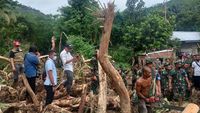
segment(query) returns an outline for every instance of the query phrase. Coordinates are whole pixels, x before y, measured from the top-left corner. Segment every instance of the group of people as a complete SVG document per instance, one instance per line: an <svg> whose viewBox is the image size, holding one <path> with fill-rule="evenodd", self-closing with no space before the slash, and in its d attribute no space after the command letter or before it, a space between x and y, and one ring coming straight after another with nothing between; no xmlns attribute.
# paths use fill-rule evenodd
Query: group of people
<svg viewBox="0 0 200 113"><path fill-rule="evenodd" d="M138 109L140 113L147 113L148 111L146 104L158 101L160 97L165 98L169 100L173 100L178 101L180 105L184 99L188 99L191 94L191 87L195 87L198 91L200 88L200 55L194 55L192 59L184 60L186 61L178 60L173 63L169 60L167 60L163 63L159 63L150 59L146 59L146 63L141 69L138 64L134 65L132 70L133 74L132 79L132 89L135 89L138 99L139 104L138 105ZM28 52L24 56L22 50L21 50L19 41L13 41L14 48L10 52L10 58L14 79L13 85L16 86L17 82L18 82L18 78L21 73L25 73L25 75L31 88L35 93L35 89L38 66L40 62L39 58L40 54L36 46L31 46ZM45 105L52 103L57 83L57 73L56 68L55 61L57 57L54 47L48 52L48 58L45 63L44 68L46 75L44 81L44 85L46 92L46 101ZM63 49L59 56L61 60L63 65L64 73L63 77L65 77L64 85L66 90L68 99L71 99L71 89L74 77L73 72L73 63L79 60L79 56L72 56L71 53L72 47L70 44L66 44ZM91 62L94 68L93 68L92 72L94 76L92 84L94 93L97 93L98 85L99 87L98 80L98 66L96 56L97 58L97 52ZM125 80L122 70L119 70L119 72ZM27 92L27 97L29 97L28 94Z"/></svg>
<svg viewBox="0 0 200 113"><path fill-rule="evenodd" d="M133 79L132 81L136 91L138 98L138 109L139 113L146 113L151 112L151 108L149 110L147 105L159 101L160 98L166 98L169 100L178 101L179 105L181 105L183 101L190 98L191 94L191 88L195 88L196 90L200 90L200 55L194 55L192 59L188 59L184 61L181 60L177 60L177 61L173 63L168 60L167 59L165 63L157 65L156 60L155 62L150 59L146 59L146 65L141 68L143 69L140 69L138 65L135 65L133 69ZM138 76L140 77L135 77Z"/></svg>
<svg viewBox="0 0 200 113"><path fill-rule="evenodd" d="M40 54L36 46L30 46L28 53L27 52L24 56L22 49L20 47L20 42L16 40L13 43L14 48L10 51L10 55L9 55L11 63L14 79L13 86L17 86L18 82L19 75L24 73L30 86L34 93L36 93L36 80L37 76L38 66L40 63ZM56 67L55 62L57 58L56 52L54 48L50 48L52 49L48 52L48 57L44 65L44 71L45 75L43 83L46 91L46 100L45 105L51 104L53 100L54 96L54 93L56 89L57 81L57 71ZM65 79L64 84L67 94L67 98L70 99L72 98L71 93L71 89L73 81L73 63L77 61L79 59L76 55L74 58L71 54L72 46L71 44L66 44L63 49L59 56L62 62L64 71L64 75ZM30 97L28 93L27 94L27 99L29 103L30 101Z"/></svg>

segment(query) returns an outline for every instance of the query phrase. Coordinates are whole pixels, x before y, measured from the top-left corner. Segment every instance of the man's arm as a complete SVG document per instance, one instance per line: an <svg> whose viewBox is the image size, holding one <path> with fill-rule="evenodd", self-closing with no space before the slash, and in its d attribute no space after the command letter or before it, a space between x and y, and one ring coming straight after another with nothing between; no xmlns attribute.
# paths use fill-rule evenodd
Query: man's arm
<svg viewBox="0 0 200 113"><path fill-rule="evenodd" d="M185 79L187 83L188 88L189 90L191 86L187 76L186 75Z"/></svg>
<svg viewBox="0 0 200 113"><path fill-rule="evenodd" d="M146 98L141 92L142 86L141 88L141 84L138 80L136 83L136 90L138 97L142 98L142 99L146 100Z"/></svg>
<svg viewBox="0 0 200 113"><path fill-rule="evenodd" d="M74 62L75 61L75 57L74 57L71 59L66 61L65 64L67 64L71 62Z"/></svg>
<svg viewBox="0 0 200 113"><path fill-rule="evenodd" d="M187 83L188 89L190 89L190 85L191 86L189 81L187 73L186 73L184 69L182 73L183 74Z"/></svg>
<svg viewBox="0 0 200 113"><path fill-rule="evenodd" d="M15 69L14 60L13 58L10 58L12 68L12 72L13 71L17 70Z"/></svg>
<svg viewBox="0 0 200 113"><path fill-rule="evenodd" d="M169 75L169 89L171 92L172 88L172 76Z"/></svg>
<svg viewBox="0 0 200 113"><path fill-rule="evenodd" d="M62 54L64 53L61 53L60 56L61 59L63 64L67 64L71 62L75 61L76 58L74 57L71 59L67 60L67 58L64 58L66 57Z"/></svg>
<svg viewBox="0 0 200 113"><path fill-rule="evenodd" d="M55 84L53 76L52 70L48 70L48 73L50 81L52 86L55 86Z"/></svg>
<svg viewBox="0 0 200 113"><path fill-rule="evenodd" d="M17 70L15 68L14 60L14 56L15 56L13 51L11 51L9 56L10 58L11 65L12 67L12 71L13 71Z"/></svg>
<svg viewBox="0 0 200 113"><path fill-rule="evenodd" d="M52 44L51 47L52 45L51 50L55 50L55 36L52 36L51 41Z"/></svg>
<svg viewBox="0 0 200 113"><path fill-rule="evenodd" d="M157 96L161 96L161 87L160 80L156 80L156 94Z"/></svg>

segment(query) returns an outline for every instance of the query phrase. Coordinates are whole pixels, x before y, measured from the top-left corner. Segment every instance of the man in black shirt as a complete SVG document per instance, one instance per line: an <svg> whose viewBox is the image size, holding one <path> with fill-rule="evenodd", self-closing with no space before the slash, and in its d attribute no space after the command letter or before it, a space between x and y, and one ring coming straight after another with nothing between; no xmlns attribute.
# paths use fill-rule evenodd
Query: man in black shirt
<svg viewBox="0 0 200 113"><path fill-rule="evenodd" d="M23 63L24 56L22 50L20 48L20 42L18 41L14 41L13 44L14 48L10 51L10 56L9 54L12 69L14 77L13 87L14 86L15 86L18 81L18 77L20 73L23 73L23 66L24 68Z"/></svg>

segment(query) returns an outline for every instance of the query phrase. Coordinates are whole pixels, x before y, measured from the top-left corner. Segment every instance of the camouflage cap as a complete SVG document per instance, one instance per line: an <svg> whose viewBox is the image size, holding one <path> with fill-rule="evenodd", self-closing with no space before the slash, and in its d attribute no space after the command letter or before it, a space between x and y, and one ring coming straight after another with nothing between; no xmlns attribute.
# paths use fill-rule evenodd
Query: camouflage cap
<svg viewBox="0 0 200 113"><path fill-rule="evenodd" d="M145 60L146 64L152 64L153 63L153 59L147 59Z"/></svg>
<svg viewBox="0 0 200 113"><path fill-rule="evenodd" d="M177 60L177 62L176 60L174 64L182 64L182 61L181 60Z"/></svg>
<svg viewBox="0 0 200 113"><path fill-rule="evenodd" d="M163 66L169 66L171 64L167 62L163 64L165 65Z"/></svg>
<svg viewBox="0 0 200 113"><path fill-rule="evenodd" d="M186 64L191 64L193 62L191 60L187 60L183 63Z"/></svg>

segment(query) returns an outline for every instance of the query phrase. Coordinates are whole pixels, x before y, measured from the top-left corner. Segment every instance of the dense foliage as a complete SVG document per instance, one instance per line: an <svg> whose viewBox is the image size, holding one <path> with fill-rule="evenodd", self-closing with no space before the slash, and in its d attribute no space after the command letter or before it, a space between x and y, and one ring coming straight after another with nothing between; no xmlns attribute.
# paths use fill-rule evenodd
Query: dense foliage
<svg viewBox="0 0 200 113"><path fill-rule="evenodd" d="M95 50L99 45L102 32L100 27L102 23L95 15L100 14L100 7L96 0L68 0L68 6L60 8L60 15L46 15L37 10L31 8L20 4L11 0L0 0L0 55L7 55L10 48L11 50L12 41L15 39L21 40L25 49L27 45L33 44L37 45L40 51L45 54L50 47L50 39L53 34L56 38L56 47L58 51L59 40L62 35L62 44L67 42L73 44L75 53L83 54L87 58L91 58ZM147 8L144 7L145 4L143 0L127 0L126 4L127 8L122 12L116 11L111 37L109 53L118 65L127 66L131 65L132 57L144 52L146 52L165 49L173 47L178 47L178 40L174 40L170 39L173 30L192 31L198 31L200 24L200 18L199 14L200 2L199 0L172 0L167 3L167 21L164 17L164 9L163 4L159 4L153 7Z"/></svg>

